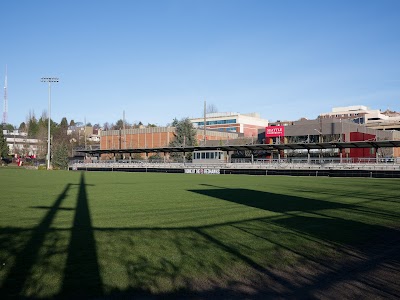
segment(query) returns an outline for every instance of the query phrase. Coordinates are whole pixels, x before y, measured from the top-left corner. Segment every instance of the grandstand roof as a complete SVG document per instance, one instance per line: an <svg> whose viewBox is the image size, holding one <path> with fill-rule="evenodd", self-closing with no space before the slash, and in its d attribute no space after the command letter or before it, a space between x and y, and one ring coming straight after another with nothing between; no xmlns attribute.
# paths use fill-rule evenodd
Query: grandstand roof
<svg viewBox="0 0 400 300"><path fill-rule="evenodd" d="M308 150L315 149L334 149L357 148L385 148L400 147L400 140L389 140L385 141L366 141L344 142L305 143L277 144L262 144L240 145L203 146L168 147L152 148L142 148L120 149L81 150L78 151L92 155L96 154L141 153L161 153L184 152L189 152L205 150L239 151L258 151L262 150L266 151L287 150L295 150L304 149Z"/></svg>

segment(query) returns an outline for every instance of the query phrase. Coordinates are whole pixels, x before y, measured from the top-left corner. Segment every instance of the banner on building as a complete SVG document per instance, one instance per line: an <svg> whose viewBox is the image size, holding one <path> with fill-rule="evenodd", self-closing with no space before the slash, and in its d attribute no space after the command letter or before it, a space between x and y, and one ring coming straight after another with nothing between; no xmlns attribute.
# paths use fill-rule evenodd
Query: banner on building
<svg viewBox="0 0 400 300"><path fill-rule="evenodd" d="M284 126L267 126L265 130L265 137L283 137L285 134L285 130Z"/></svg>

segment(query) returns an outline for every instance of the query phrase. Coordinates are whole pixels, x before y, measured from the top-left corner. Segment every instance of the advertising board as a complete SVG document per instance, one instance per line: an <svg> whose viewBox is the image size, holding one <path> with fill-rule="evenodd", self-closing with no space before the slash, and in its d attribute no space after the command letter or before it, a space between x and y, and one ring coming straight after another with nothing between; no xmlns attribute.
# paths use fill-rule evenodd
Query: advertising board
<svg viewBox="0 0 400 300"><path fill-rule="evenodd" d="M265 137L282 137L286 134L284 133L285 129L284 126L269 126L265 128Z"/></svg>

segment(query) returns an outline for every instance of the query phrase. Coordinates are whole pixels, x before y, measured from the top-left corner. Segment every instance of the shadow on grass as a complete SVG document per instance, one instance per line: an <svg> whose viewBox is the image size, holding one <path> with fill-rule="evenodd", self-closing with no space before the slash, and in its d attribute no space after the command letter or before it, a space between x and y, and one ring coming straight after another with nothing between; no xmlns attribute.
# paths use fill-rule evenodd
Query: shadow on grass
<svg viewBox="0 0 400 300"><path fill-rule="evenodd" d="M1 294L6 297L19 297L28 279L30 279L33 271L33 268L39 255L39 252L45 241L47 234L50 230L51 225L57 213L71 186L71 184L67 184L62 192L50 208L45 207L48 211L37 227L32 229L31 236L25 245L16 256L15 263L3 281L1 288ZM4 249L3 245L0 246Z"/></svg>
<svg viewBox="0 0 400 300"><path fill-rule="evenodd" d="M215 187L211 189L192 190L192 192L222 200L255 208L280 213L286 217L278 219L273 222L287 228L300 231L306 234L314 236L319 239L343 245L357 246L359 242L362 242L373 236L388 230L387 228L342 218L332 217L321 212L325 210L338 210L342 209L351 210L356 209L356 206L347 204L306 198L245 189L228 189ZM299 213L308 213L308 216L300 216Z"/></svg>
<svg viewBox="0 0 400 300"><path fill-rule="evenodd" d="M399 278L399 246L389 249L366 248L359 242L379 234L389 239L398 240L398 232L389 228L326 215L326 210L354 210L356 206L339 203L270 193L246 189L229 189L210 186L206 189L191 190L191 192L211 197L217 201L226 201L243 206L280 213L280 218L262 218L204 226L173 228L97 228L93 226L84 176L82 172L79 186L72 228L59 230L70 234L65 251L66 260L62 272L61 288L48 297L76 299L81 298L217 298L232 299L278 297L316 297L322 291L344 282L351 288L362 286L361 295L371 293L384 297L394 297L398 291L396 280L389 287L368 273L383 265ZM27 293L25 286L39 284L41 279L33 277L33 269L37 267L40 252L48 234L56 231L51 225L72 184L68 184L51 207L33 207L49 210L38 226L32 229L26 243L15 255L15 262L2 281L1 294L3 299L11 297L36 298L47 298L36 291ZM332 266L317 259L305 250L291 248L291 244L286 242L281 238L308 239L313 242L312 246L337 247L338 245L355 247L361 257L348 257L352 264L342 263ZM281 270L269 266L264 259L271 253L280 254L282 250L301 258L307 271L285 269L288 273L282 274ZM114 261L108 261L107 257L117 258L124 276L118 280L129 280L128 287L118 288L118 281L113 286L101 276L112 278L114 274L106 274ZM12 236L21 233L20 229L2 228L1 232L0 247L12 248L5 243L12 240ZM242 232L243 241L230 239L224 235L226 227ZM236 275L228 271L231 265L244 266L245 271L239 268ZM195 278L188 276L190 269L196 270ZM330 296L337 295L338 290L332 290ZM267 252L275 249L281 250L277 252ZM99 256L99 247L104 252ZM253 255L262 251L262 255Z"/></svg>
<svg viewBox="0 0 400 300"><path fill-rule="evenodd" d="M67 257L61 291L58 296L68 298L102 295L102 283L99 269L95 242L87 196L84 174L82 173L79 185L79 189L75 209L60 207L67 194L72 184L67 184L64 190L50 207L42 206L35 206L30 208L44 209L49 210L37 227L31 230L31 236L26 243L24 248L20 252L16 254L15 264L8 273L1 287L1 295L8 297L22 297L22 295L27 289L27 285L32 287L30 288L35 294L35 289L40 290L41 278L32 279L35 266L38 262L41 250L49 234L57 230L51 228L51 225L55 218L58 211L63 210L68 211L75 210L74 218L69 242L67 252ZM48 250L47 255L52 255Z"/></svg>
<svg viewBox="0 0 400 300"><path fill-rule="evenodd" d="M82 297L88 295L94 296L103 294L102 289L102 282L99 269L97 253L88 200L85 181L83 173L80 181L75 213L68 250L66 266L65 267L61 295L70 298Z"/></svg>

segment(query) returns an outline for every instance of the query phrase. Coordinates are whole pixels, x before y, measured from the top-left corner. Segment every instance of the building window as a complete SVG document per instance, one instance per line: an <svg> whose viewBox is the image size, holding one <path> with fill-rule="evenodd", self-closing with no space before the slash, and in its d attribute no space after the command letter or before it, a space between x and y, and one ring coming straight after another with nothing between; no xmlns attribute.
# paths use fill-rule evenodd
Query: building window
<svg viewBox="0 0 400 300"><path fill-rule="evenodd" d="M229 124L236 123L236 119L229 119L227 120L221 120L211 121L207 121L206 125L214 125ZM199 124L203 125L204 122L199 122Z"/></svg>

